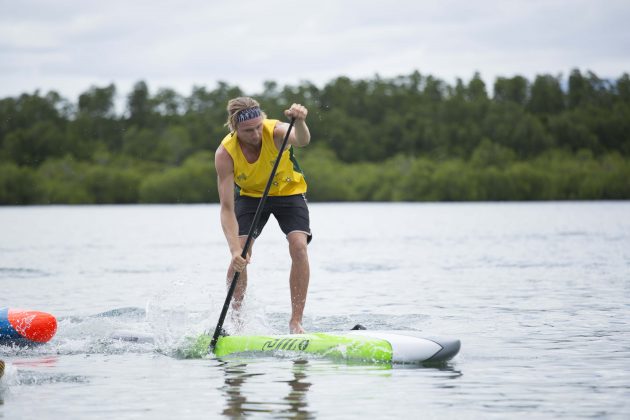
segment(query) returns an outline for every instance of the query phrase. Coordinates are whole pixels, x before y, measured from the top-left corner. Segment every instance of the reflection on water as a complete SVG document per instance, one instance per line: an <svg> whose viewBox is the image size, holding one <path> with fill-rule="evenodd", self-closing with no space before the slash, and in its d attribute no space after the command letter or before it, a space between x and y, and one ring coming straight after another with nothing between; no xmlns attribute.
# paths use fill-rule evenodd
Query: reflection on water
<svg viewBox="0 0 630 420"><path fill-rule="evenodd" d="M308 394L313 383L323 383L333 376L341 382L348 383L348 378L354 378L350 383L372 384L378 388L381 378L404 378L410 374L419 377L433 377L437 381L432 381L434 387L448 391L458 388L458 380L463 377L462 371L447 363L435 364L431 366L411 364L403 365L356 363L351 362L345 363L324 362L320 359L312 360L306 359L284 360L280 359L263 360L255 357L250 360L242 358L222 360L219 366L224 375L224 384L219 388L225 398L225 406L221 414L231 419L241 419L257 414L261 414L276 418L303 419L315 418L324 414L309 404ZM352 390L353 386L339 391L341 395ZM329 391L319 387L320 393ZM283 368L286 364L290 362L290 368ZM357 398L364 393L358 391Z"/></svg>
<svg viewBox="0 0 630 420"><path fill-rule="evenodd" d="M223 412L224 415L231 418L238 418L250 411L261 411L246 408L248 403L247 398L242 394L241 389L247 378L263 374L251 374L246 372L247 364L243 363L237 364L233 364L229 362L223 362L220 366L224 369L225 379L225 385L221 388L225 394L227 405Z"/></svg>
<svg viewBox="0 0 630 420"><path fill-rule="evenodd" d="M223 361L220 366L225 374L224 385L220 388L226 397L226 406L222 413L225 417L234 418L242 418L255 413L268 413L292 419L305 419L314 418L314 414L308 410L306 396L311 384L307 380L308 360L294 360L291 371L293 376L290 380L280 381L274 381L278 383L285 383L289 386L283 399L273 398L274 401L252 401L243 389L246 382L252 378L264 376L264 373L252 373L248 371L248 364L241 361ZM282 408L275 410L268 406L278 405ZM260 398L260 393L256 392L254 394Z"/></svg>
<svg viewBox="0 0 630 420"><path fill-rule="evenodd" d="M0 380L1 380L4 374L5 367L5 363L4 361L0 359ZM3 388L0 384L0 405L3 405L4 403L3 394L2 390Z"/></svg>
<svg viewBox="0 0 630 420"><path fill-rule="evenodd" d="M11 363L17 367L31 367L35 368L40 367L53 367L57 365L59 357L54 356L45 357L30 359L21 359L15 360Z"/></svg>
<svg viewBox="0 0 630 420"><path fill-rule="evenodd" d="M293 367L292 371L295 378L285 382L290 385L290 392L285 398L289 405L288 413L293 414L292 418L298 418L302 419L314 417L307 409L306 395L312 383L306 381L307 377L306 373L308 362L307 360L295 360L293 363Z"/></svg>

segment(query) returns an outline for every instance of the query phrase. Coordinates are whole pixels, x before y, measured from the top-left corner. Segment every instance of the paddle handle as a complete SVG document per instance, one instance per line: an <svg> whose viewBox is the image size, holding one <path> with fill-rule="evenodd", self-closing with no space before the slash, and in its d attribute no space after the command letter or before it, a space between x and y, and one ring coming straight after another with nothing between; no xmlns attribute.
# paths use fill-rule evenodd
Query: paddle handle
<svg viewBox="0 0 630 420"><path fill-rule="evenodd" d="M295 116L291 120L273 167L264 191L257 208L254 219L250 227L241 255L242 258L246 259L256 229L262 215L262 211L268 196L276 172L279 165L282 154L287 145L289 136L295 123ZM227 295L208 350L213 351L220 335L230 304L233 295L241 272L235 272Z"/></svg>

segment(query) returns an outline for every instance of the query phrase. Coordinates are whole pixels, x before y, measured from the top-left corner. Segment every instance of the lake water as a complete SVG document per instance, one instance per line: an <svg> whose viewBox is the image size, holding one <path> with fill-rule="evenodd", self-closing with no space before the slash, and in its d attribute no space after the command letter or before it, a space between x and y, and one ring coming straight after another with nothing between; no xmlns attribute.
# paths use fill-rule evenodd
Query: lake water
<svg viewBox="0 0 630 420"><path fill-rule="evenodd" d="M304 325L308 331L348 330L358 322L370 329L408 329L461 338L462 350L452 361L438 368L346 363L312 357L242 357L183 360L173 356L187 336L214 329L225 295L225 273L228 256L216 205L146 206L0 207L0 305L54 313L58 320L58 333L49 344L27 349L0 346L0 356L8 365L0 384L0 419L267 418L576 418L585 417L630 418L630 202L550 202L546 203L404 204L310 204L314 239L309 248L312 274ZM273 218L254 247L247 304L245 333L287 333L289 309L288 272L290 263L285 240ZM111 339L112 333L121 330L155 336L153 343L130 343Z"/></svg>

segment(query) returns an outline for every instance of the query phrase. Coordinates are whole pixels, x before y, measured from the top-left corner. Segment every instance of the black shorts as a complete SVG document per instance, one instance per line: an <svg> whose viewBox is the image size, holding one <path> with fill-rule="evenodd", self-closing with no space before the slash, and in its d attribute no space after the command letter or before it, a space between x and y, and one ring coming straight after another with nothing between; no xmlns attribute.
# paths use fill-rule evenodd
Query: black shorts
<svg viewBox="0 0 630 420"><path fill-rule="evenodd" d="M309 212L305 196L301 194L288 196L271 196L267 198L260 220L254 232L253 237L258 238L272 213L275 217L282 231L287 235L292 232L297 231L303 232L307 234L307 243L311 241L312 237L310 226ZM260 198L244 196L237 196L235 200L235 210L236 216L239 226L239 236L247 236L254 220L255 214L259 204Z"/></svg>

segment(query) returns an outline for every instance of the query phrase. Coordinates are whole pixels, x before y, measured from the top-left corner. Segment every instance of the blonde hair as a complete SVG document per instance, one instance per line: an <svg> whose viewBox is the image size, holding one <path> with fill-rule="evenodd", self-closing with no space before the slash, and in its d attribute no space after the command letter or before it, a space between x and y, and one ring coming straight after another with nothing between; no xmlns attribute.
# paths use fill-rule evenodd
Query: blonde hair
<svg viewBox="0 0 630 420"><path fill-rule="evenodd" d="M228 101L227 108L228 117L225 126L229 127L230 131L235 131L237 124L237 114L242 111L248 109L253 108L260 107L259 103L254 99L250 97L238 97L232 99ZM261 111L263 118L266 118L266 114Z"/></svg>

